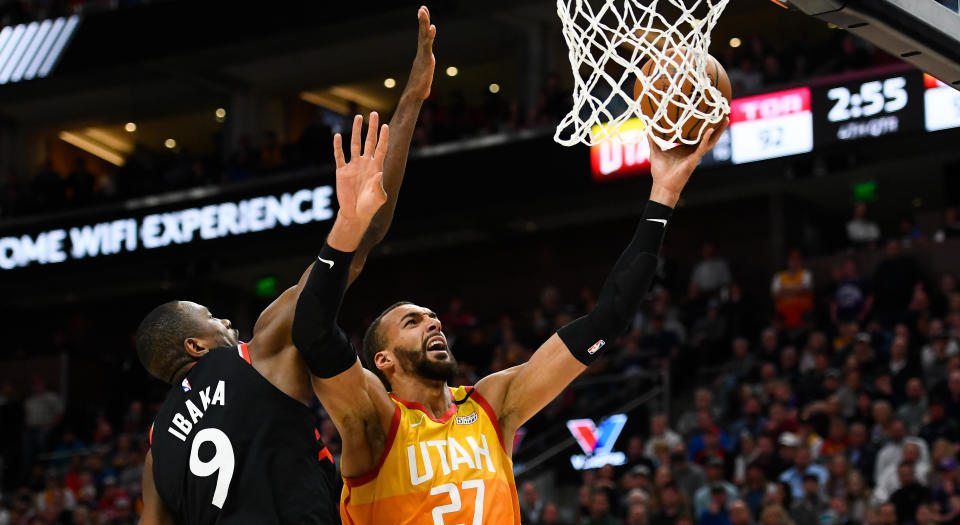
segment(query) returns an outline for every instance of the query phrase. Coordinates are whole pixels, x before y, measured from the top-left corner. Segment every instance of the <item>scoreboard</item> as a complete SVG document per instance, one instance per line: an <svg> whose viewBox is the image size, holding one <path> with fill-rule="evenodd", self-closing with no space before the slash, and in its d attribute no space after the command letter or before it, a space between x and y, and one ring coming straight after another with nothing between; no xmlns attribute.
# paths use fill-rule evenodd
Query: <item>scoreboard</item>
<svg viewBox="0 0 960 525"><path fill-rule="evenodd" d="M960 127L960 92L950 87L929 75L924 75L924 126L927 131L937 131L945 129Z"/></svg>
<svg viewBox="0 0 960 525"><path fill-rule="evenodd" d="M813 148L812 115L810 89L805 87L732 100L729 130L731 136L732 152L731 161L736 164L810 152Z"/></svg>
<svg viewBox="0 0 960 525"><path fill-rule="evenodd" d="M917 70L902 73L826 85L813 90L816 116L814 133L818 143L823 145L888 135L904 132L923 132L923 75Z"/></svg>
<svg viewBox="0 0 960 525"><path fill-rule="evenodd" d="M903 70L884 74L871 74L838 80L823 79L806 86L745 97L731 100L730 125L713 150L702 159L701 167L741 164L813 152L815 148L893 135L930 132L960 127L960 92L917 70ZM643 125L639 119L631 119L620 131L625 140L611 139L591 148L593 178L597 181L649 173L649 151L645 140L640 144L630 144L631 138L642 136Z"/></svg>

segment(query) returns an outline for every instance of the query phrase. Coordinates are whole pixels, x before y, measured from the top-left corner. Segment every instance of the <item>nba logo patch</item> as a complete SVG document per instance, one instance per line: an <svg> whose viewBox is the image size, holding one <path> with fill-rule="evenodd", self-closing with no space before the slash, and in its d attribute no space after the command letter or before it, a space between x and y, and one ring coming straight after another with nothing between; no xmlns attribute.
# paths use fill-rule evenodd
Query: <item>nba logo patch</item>
<svg viewBox="0 0 960 525"><path fill-rule="evenodd" d="M598 351L605 345L605 341L601 339L602 340L599 340L592 346L587 350L589 355L593 355Z"/></svg>
<svg viewBox="0 0 960 525"><path fill-rule="evenodd" d="M463 417L456 417L456 424L461 425L466 425L474 423L478 420L478 416L476 412L475 412Z"/></svg>
<svg viewBox="0 0 960 525"><path fill-rule="evenodd" d="M189 392L192 388L187 377L182 382L181 386L184 393L185 392Z"/></svg>

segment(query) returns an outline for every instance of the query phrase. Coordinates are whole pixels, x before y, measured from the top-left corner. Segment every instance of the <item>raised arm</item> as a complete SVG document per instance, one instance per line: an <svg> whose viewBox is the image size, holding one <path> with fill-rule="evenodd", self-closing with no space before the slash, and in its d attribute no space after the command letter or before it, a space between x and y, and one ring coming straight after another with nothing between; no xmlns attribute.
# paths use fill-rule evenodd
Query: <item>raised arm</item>
<svg viewBox="0 0 960 525"><path fill-rule="evenodd" d="M391 136L383 168L383 186L387 194L387 200L374 217L366 231L355 253L350 271L349 283L353 282L361 271L372 248L383 240L392 222L403 177L413 132L423 102L430 94L435 67L435 60L432 49L433 42L436 34L436 27L431 24L429 10L424 5L418 9L418 50L406 85L394 114L389 123Z"/></svg>
<svg viewBox="0 0 960 525"><path fill-rule="evenodd" d="M391 138L383 162L383 186L386 192L386 201L370 224L358 246L350 268L348 284L353 282L359 274L371 249L384 238L391 224L405 170L406 162L412 136L422 104L429 94L431 89L435 63L432 47L437 28L431 24L429 12L425 6L418 9L418 47L407 84L390 123ZM260 358L271 356L291 347L291 330L296 302L313 266L311 264L303 273L297 284L287 289L261 313L254 327L254 337L250 344L251 352Z"/></svg>
<svg viewBox="0 0 960 525"><path fill-rule="evenodd" d="M601 353L603 348L625 333L652 281L657 263L657 256L667 222L684 186L701 158L714 146L724 129L708 130L698 148L679 146L664 152L651 142L651 170L653 182L649 200L644 209L640 223L633 238L614 266L601 290L595 307L591 312L563 327L538 349L528 362L484 378L475 387L487 399L498 416L506 446L510 446L515 431L567 387Z"/></svg>
<svg viewBox="0 0 960 525"><path fill-rule="evenodd" d="M352 261L371 220L387 199L382 182L383 156L386 149L388 128L384 126L378 145L376 141L376 114L371 119L366 146L362 153L360 148L359 117L354 125L350 163L345 162L339 134L334 138L337 195L340 206L336 220L299 296L292 328L293 341L314 378L314 391L333 420L343 440L341 471L348 477L364 474L374 467L385 444L385 436L393 415L394 407L380 381L362 367L351 341L336 322L343 296L347 287Z"/></svg>

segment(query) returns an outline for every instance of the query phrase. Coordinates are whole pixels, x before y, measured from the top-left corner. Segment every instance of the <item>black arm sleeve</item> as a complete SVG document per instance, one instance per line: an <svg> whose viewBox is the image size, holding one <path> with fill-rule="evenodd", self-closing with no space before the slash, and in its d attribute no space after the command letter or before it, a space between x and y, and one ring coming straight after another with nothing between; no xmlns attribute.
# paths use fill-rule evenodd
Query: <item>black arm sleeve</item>
<svg viewBox="0 0 960 525"><path fill-rule="evenodd" d="M626 332L653 280L658 260L658 254L668 219L673 211L670 207L649 200L632 240L616 262L600 292L596 305L590 313L562 327L557 333L572 354L584 364L589 365L597 358L598 352L608 341L612 342Z"/></svg>
<svg viewBox="0 0 960 525"><path fill-rule="evenodd" d="M356 362L357 354L355 349L347 336L336 322L347 284L353 253L339 252L325 243L298 298L292 328L292 339L294 344L300 351L313 375L323 378L333 377L347 370Z"/></svg>

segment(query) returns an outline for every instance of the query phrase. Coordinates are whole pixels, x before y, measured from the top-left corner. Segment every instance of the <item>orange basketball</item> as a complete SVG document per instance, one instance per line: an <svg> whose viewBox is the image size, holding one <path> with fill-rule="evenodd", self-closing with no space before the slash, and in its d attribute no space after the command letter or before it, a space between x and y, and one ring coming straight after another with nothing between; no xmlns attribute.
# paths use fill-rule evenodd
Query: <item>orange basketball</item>
<svg viewBox="0 0 960 525"><path fill-rule="evenodd" d="M663 65L659 70L661 75L652 81L657 89L665 92L668 88L672 78L683 59L683 47L667 51L659 60ZM707 55L706 71L713 86L718 88L723 97L729 102L732 96L731 83L724 69L714 57ZM681 107L674 102L682 100L677 94L673 100L667 101L669 105L663 117L656 124L660 126L669 127L678 122L681 115ZM640 104L642 114L652 119L662 101L657 93L651 92L643 94ZM695 118L690 118L684 124L681 131L682 137L691 139L697 136L705 121ZM656 59L650 59L642 66L640 74L647 77L652 77ZM685 78L681 91L689 97L694 92L694 82ZM643 87L639 78L635 81L634 98L639 99ZM708 101L699 103L698 110L705 112L709 110ZM653 128L656 137L666 140L671 138ZM719 127L717 122L713 127Z"/></svg>

